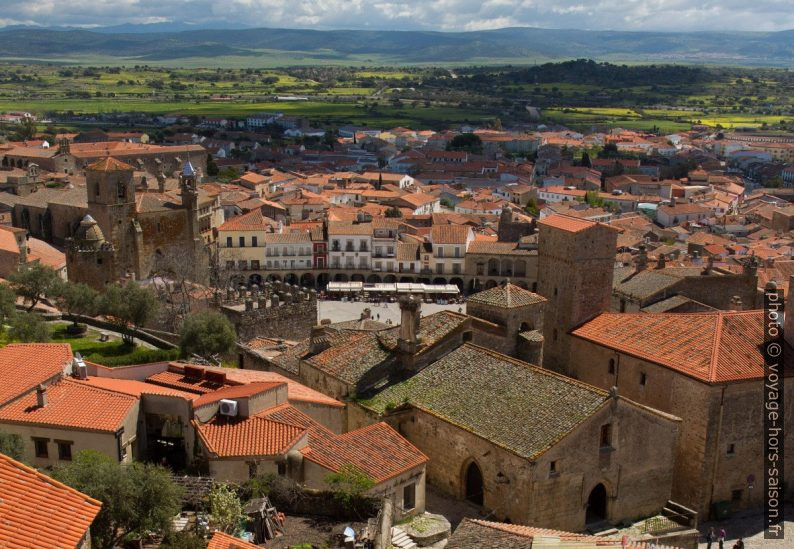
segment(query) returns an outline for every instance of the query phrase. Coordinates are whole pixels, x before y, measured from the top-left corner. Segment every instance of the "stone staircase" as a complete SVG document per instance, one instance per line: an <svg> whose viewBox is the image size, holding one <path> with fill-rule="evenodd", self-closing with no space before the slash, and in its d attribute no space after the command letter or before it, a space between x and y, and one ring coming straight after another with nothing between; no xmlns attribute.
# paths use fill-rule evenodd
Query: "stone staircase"
<svg viewBox="0 0 794 549"><path fill-rule="evenodd" d="M403 528L399 526L393 526L391 540L393 549L416 549L418 546L407 534Z"/></svg>

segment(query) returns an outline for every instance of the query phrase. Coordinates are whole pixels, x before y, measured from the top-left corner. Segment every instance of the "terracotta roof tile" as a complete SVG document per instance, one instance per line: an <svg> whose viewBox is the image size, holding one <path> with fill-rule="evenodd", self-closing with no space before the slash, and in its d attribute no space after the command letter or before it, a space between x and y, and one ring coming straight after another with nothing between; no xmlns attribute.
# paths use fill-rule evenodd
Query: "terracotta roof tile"
<svg viewBox="0 0 794 549"><path fill-rule="evenodd" d="M55 426L84 430L108 432L115 432L122 424L138 401L136 397L91 386L76 380L66 378L46 388L46 405L38 408L36 392L32 392L0 409L0 422Z"/></svg>
<svg viewBox="0 0 794 549"><path fill-rule="evenodd" d="M99 511L102 503L0 453L0 547L12 549L44 549L77 547Z"/></svg>
<svg viewBox="0 0 794 549"><path fill-rule="evenodd" d="M0 349L0 366L3 372L3 381L0 385L0 405L4 404L39 385L62 375L66 366L72 359L71 347L67 344L42 344L10 344Z"/></svg>
<svg viewBox="0 0 794 549"><path fill-rule="evenodd" d="M140 398L144 394L171 396L182 398L190 400L197 398L196 394L146 382L128 379L121 379L105 377L91 377L80 382L89 385L98 388L121 393Z"/></svg>
<svg viewBox="0 0 794 549"><path fill-rule="evenodd" d="M424 464L429 460L423 453L385 423L382 422L332 438L313 441L310 446L302 450L305 458L333 471L339 471L342 466L350 463L362 470L379 483L394 477Z"/></svg>
<svg viewBox="0 0 794 549"><path fill-rule="evenodd" d="M275 221L265 216L260 209L255 209L247 213L237 216L230 219L221 225L218 229L220 231L266 231L270 229L275 225Z"/></svg>
<svg viewBox="0 0 794 549"><path fill-rule="evenodd" d="M431 239L434 244L465 244L471 231L470 227L462 225L444 224L442 225L433 225L431 232Z"/></svg>
<svg viewBox="0 0 794 549"><path fill-rule="evenodd" d="M539 224L575 233L597 226L609 227L616 231L617 229L607 225L584 219L562 215L552 215L541 220Z"/></svg>
<svg viewBox="0 0 794 549"><path fill-rule="evenodd" d="M215 531L206 548L208 549L260 549L258 546L219 531Z"/></svg>
<svg viewBox="0 0 794 549"><path fill-rule="evenodd" d="M85 167L89 171L101 171L105 172L118 171L134 171L133 167L110 156L107 156Z"/></svg>
<svg viewBox="0 0 794 549"><path fill-rule="evenodd" d="M218 415L212 421L202 424L194 419L193 423L205 447L213 454L219 457L270 456L284 454L307 433L303 428L258 416L246 418L229 418Z"/></svg>
<svg viewBox="0 0 794 549"><path fill-rule="evenodd" d="M763 328L763 310L749 311L726 311L695 313L644 313L630 314L608 313L602 314L573 331L573 335L600 345L658 364L708 383L719 383L762 378L764 370L764 362L761 347L764 339Z"/></svg>
<svg viewBox="0 0 794 549"><path fill-rule="evenodd" d="M286 384L282 382L254 382L243 385L230 386L208 393L203 394L193 401L194 408L197 408L218 402L222 399L233 399L249 397L272 390L280 386L285 386Z"/></svg>

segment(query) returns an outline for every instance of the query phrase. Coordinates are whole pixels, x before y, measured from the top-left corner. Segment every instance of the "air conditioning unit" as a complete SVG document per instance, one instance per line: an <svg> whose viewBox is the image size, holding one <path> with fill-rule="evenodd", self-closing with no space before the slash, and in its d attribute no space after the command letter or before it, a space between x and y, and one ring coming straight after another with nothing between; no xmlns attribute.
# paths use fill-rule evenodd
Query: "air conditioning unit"
<svg viewBox="0 0 794 549"><path fill-rule="evenodd" d="M238 410L238 404L235 400L221 399L219 405L219 413L224 416L233 417L237 416Z"/></svg>

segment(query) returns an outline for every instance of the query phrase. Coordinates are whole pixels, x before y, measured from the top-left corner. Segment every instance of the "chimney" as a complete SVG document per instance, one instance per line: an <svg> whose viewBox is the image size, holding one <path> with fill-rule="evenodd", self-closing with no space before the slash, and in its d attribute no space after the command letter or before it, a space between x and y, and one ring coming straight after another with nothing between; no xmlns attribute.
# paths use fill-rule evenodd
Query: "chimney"
<svg viewBox="0 0 794 549"><path fill-rule="evenodd" d="M658 269L664 269L666 266L666 259L665 254L659 254L656 267Z"/></svg>
<svg viewBox="0 0 794 549"><path fill-rule="evenodd" d="M400 299L399 305L401 312L401 322L399 334L399 348L401 353L407 355L411 355L415 354L418 343L418 337L419 321L421 314L421 301L412 296L408 296Z"/></svg>
<svg viewBox="0 0 794 549"><path fill-rule="evenodd" d="M311 355L315 355L329 348L330 344L327 337L325 326L321 324L313 326L311 330L310 341L310 348L309 350Z"/></svg>
<svg viewBox="0 0 794 549"><path fill-rule="evenodd" d="M644 271L647 267L647 259L648 259L646 246L642 243L639 247L639 252L637 260L637 271Z"/></svg>
<svg viewBox="0 0 794 549"><path fill-rule="evenodd" d="M43 384L39 384L36 390L37 400L37 407L42 408L46 406L47 402L46 388Z"/></svg>
<svg viewBox="0 0 794 549"><path fill-rule="evenodd" d="M671 207L675 207L676 205L676 199L675 197L671 197L669 202Z"/></svg>
<svg viewBox="0 0 794 549"><path fill-rule="evenodd" d="M707 265L703 271L702 275L710 275L712 271L714 263L714 259L713 256L709 255L707 259Z"/></svg>
<svg viewBox="0 0 794 549"><path fill-rule="evenodd" d="M733 295L730 301L730 306L731 310L737 311L741 311L743 307L742 298L738 295Z"/></svg>

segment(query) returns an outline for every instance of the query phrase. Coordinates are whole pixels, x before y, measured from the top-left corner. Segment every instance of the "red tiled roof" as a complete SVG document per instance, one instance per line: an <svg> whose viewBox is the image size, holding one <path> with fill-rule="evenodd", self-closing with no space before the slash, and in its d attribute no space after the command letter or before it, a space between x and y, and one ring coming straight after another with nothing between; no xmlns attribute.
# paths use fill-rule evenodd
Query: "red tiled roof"
<svg viewBox="0 0 794 549"><path fill-rule="evenodd" d="M764 371L764 362L761 347L764 339L763 326L763 310L749 311L727 311L696 313L641 313L631 314L609 313L602 314L573 331L573 335L598 344L669 368L708 383L719 383L762 378Z"/></svg>
<svg viewBox="0 0 794 549"><path fill-rule="evenodd" d="M444 224L442 225L433 225L431 233L431 237L433 244L465 244L471 230L469 226L463 225Z"/></svg>
<svg viewBox="0 0 794 549"><path fill-rule="evenodd" d="M208 393L203 394L194 400L193 404L194 408L197 408L218 402L222 399L232 399L250 397L273 389L287 384L281 382L254 382L249 384L225 387L221 389Z"/></svg>
<svg viewBox="0 0 794 549"><path fill-rule="evenodd" d="M310 402L323 405L341 408L345 406L343 403L306 386L298 382L274 372L229 368L222 369L230 382L237 383L270 382L286 383L288 388L288 399L291 401L299 401ZM206 368L206 370L221 370L218 368Z"/></svg>
<svg viewBox="0 0 794 549"><path fill-rule="evenodd" d="M190 400L197 398L196 394L159 385L136 380L111 378L105 377L91 377L80 382L98 388L121 393L139 398L143 394L161 395L178 397Z"/></svg>
<svg viewBox="0 0 794 549"><path fill-rule="evenodd" d="M257 416L246 418L228 418L218 415L212 421L202 424L194 419L193 423L204 445L210 452L219 457L270 456L283 454L296 444L306 432L303 428Z"/></svg>
<svg viewBox="0 0 794 549"><path fill-rule="evenodd" d="M590 220L563 215L552 215L541 220L538 224L576 233L589 228L600 225L605 227L609 227Z"/></svg>
<svg viewBox="0 0 794 549"><path fill-rule="evenodd" d="M85 168L89 171L101 171L105 172L116 171L134 171L133 167L110 156L108 156L91 164Z"/></svg>
<svg viewBox="0 0 794 549"><path fill-rule="evenodd" d="M205 394L233 385L228 383L219 383L203 379L194 379L186 376L181 372L174 371L168 370L155 374L146 379L147 382L167 387L197 394Z"/></svg>
<svg viewBox="0 0 794 549"><path fill-rule="evenodd" d="M252 544L240 539L224 533L220 531L215 531L206 548L208 549L260 549L259 546Z"/></svg>
<svg viewBox="0 0 794 549"><path fill-rule="evenodd" d="M114 432L120 427L138 400L136 397L91 386L76 380L66 378L46 388L46 405L38 408L36 392L32 392L0 409L0 422L56 426L84 430L108 432Z"/></svg>
<svg viewBox="0 0 794 549"><path fill-rule="evenodd" d="M306 458L329 470L337 472L346 464L351 464L362 470L379 483L404 473L427 462L429 458L383 421L330 439L313 441L311 445L301 450Z"/></svg>
<svg viewBox="0 0 794 549"><path fill-rule="evenodd" d="M0 367L3 371L2 382L0 386L0 405L4 404L39 385L55 378L63 373L66 364L72 360L71 347L67 344L42 344L10 344L0 349Z"/></svg>
<svg viewBox="0 0 794 549"><path fill-rule="evenodd" d="M255 209L247 213L232 218L221 225L218 229L220 231L265 231L273 226L274 221L264 215L260 209Z"/></svg>
<svg viewBox="0 0 794 549"><path fill-rule="evenodd" d="M44 549L77 547L99 511L102 503L0 453L0 547L12 549Z"/></svg>

